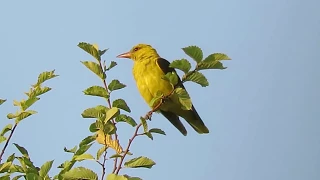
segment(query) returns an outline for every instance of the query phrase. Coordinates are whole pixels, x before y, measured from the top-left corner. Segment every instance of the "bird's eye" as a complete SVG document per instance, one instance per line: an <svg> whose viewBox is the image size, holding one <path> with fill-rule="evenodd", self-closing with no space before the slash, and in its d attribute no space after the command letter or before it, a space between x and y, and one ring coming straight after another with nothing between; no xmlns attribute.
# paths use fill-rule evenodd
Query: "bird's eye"
<svg viewBox="0 0 320 180"><path fill-rule="evenodd" d="M135 47L133 51L137 51L141 48L137 47L136 48Z"/></svg>

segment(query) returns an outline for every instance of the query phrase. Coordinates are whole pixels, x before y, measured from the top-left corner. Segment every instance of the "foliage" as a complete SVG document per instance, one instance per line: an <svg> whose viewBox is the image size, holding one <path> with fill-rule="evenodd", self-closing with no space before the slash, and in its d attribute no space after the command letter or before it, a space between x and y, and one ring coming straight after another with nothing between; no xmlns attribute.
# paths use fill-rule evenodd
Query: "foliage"
<svg viewBox="0 0 320 180"><path fill-rule="evenodd" d="M108 49L100 50L97 45L82 42L77 45L93 57L95 61L82 61L81 63L98 77L101 81L101 85L97 85L89 87L83 90L84 95L97 97L105 100L105 104L86 108L81 114L84 119L93 119L89 129L90 134L86 137L76 146L70 149L64 148L64 152L72 154L72 158L62 163L57 167L60 169L59 173L53 176L48 175L53 165L53 160L46 162L38 168L32 161L27 150L18 144L13 144L22 155L18 156L14 153L9 155L7 159L3 161L3 156L16 129L20 122L37 113L36 111L28 109L35 103L40 100L39 96L49 92L51 88L43 85L43 83L53 78L57 77L54 70L46 72L40 74L36 83L32 85L29 91L24 94L28 95L26 100L14 101L13 105L19 107L15 113L9 113L6 118L16 120L3 127L0 135L0 143L5 143L0 155L0 178L5 179L11 178L15 180L20 178L29 179L82 179L95 180L99 179L116 180L139 180L142 178L125 175L121 175L120 172L123 168L151 168L156 164L152 159L142 156L135 158L129 150L135 138L139 136L146 136L153 140L153 134L167 135L164 131L158 128L149 128L148 122L151 118L153 112L157 111L164 100L173 94L176 94L184 109L191 109L192 105L189 95L183 88L176 88L170 94L164 95L161 91L150 103L154 108L144 116L140 117L140 122L130 116L131 109L124 99L111 99L111 92L121 90L127 86L117 79L112 79L108 85L107 80L107 73L118 64L112 60L107 68L106 62L102 60L102 56ZM203 52L198 46L189 46L182 49L189 57L195 61L196 65L193 69L191 63L185 58L173 61L169 66L181 70L184 74L181 81L175 72L166 74L163 78L168 81L174 86L180 82L190 81L205 87L209 85L207 78L199 71L207 69L225 69L221 61L230 59L227 55L220 53L211 54L203 59ZM118 123L127 123L133 130L133 134L126 145L125 140L120 140L122 134L118 134ZM75 167L76 163L89 160L94 161L101 166L101 175L85 167ZM95 155L87 153L94 143L100 144L100 148L98 148ZM106 161L113 161L113 167L106 168ZM0 99L0 105L7 101L4 99ZM129 160L126 158L132 156Z"/></svg>

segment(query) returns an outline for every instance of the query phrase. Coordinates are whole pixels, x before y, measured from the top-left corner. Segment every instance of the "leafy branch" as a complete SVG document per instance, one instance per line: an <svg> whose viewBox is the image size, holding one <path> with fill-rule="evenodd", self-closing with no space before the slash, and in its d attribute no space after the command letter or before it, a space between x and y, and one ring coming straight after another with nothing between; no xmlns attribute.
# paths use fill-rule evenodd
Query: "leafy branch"
<svg viewBox="0 0 320 180"><path fill-rule="evenodd" d="M205 87L209 85L209 83L206 77L201 73L199 71L207 69L218 69L222 70L227 68L223 66L223 65L221 61L226 60L230 60L232 59L225 54L221 53L214 53L209 55L205 58L203 60L203 54L202 49L196 46L189 46L181 49L196 62L196 65L194 69L190 71L191 67L191 65L189 61L185 59L176 60L171 63L170 67L178 69L184 72L184 74L182 77L182 82L191 81L196 83L202 86L203 87Z"/></svg>
<svg viewBox="0 0 320 180"><path fill-rule="evenodd" d="M18 124L16 122L12 129L10 129L10 133L6 142L1 152L0 157L0 164L2 160L2 158L9 143L9 141L10 141L13 134Z"/></svg>
<svg viewBox="0 0 320 180"><path fill-rule="evenodd" d="M1 151L0 158L0 173L7 172L2 178L8 178L14 173L20 173L12 179L17 179L23 176L27 178L48 178L48 172L52 165L53 161L49 161L45 163L39 168L34 165L30 158L27 150L23 147L15 143L14 144L23 156L17 158L14 153L7 158L6 162L2 163L3 157L11 139L19 123L28 117L38 112L32 110L28 110L34 103L40 100L39 96L46 93L52 89L46 86L42 86L43 83L48 80L57 77L53 70L44 72L39 75L36 84L32 85L29 91L25 93L28 97L26 100L14 101L12 105L20 107L15 113L9 113L7 116L8 119L15 119L14 125L10 124L6 125L3 129L0 135L1 142L6 141ZM14 163L15 159L19 161L20 165ZM4 103L7 100L0 100L0 104ZM7 132L10 132L8 137L5 136Z"/></svg>

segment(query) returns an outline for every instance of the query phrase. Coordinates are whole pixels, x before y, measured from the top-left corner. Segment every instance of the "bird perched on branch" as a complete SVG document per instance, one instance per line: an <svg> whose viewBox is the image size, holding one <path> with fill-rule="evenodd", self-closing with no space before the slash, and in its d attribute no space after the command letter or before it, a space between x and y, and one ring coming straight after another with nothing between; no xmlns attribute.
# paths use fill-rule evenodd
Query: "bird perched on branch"
<svg viewBox="0 0 320 180"><path fill-rule="evenodd" d="M163 79L164 75L170 72L176 73L175 69L169 67L170 63L166 60L160 57L157 52L152 46L145 44L139 44L135 46L128 52L118 55L117 58L128 58L134 61L133 71L133 75L137 85L138 90L146 102L149 104L152 99L157 96L158 91L168 96L175 88L179 87L185 89L178 76L178 84L174 87L173 87L171 83ZM179 101L175 98L174 94L168 98L170 99L165 100L163 104L159 108L160 113L166 117L183 135L187 136L187 131L182 123L179 118L179 116L185 119L191 126L194 130L200 134L209 133L209 131L200 117L193 105L190 110L183 109Z"/></svg>

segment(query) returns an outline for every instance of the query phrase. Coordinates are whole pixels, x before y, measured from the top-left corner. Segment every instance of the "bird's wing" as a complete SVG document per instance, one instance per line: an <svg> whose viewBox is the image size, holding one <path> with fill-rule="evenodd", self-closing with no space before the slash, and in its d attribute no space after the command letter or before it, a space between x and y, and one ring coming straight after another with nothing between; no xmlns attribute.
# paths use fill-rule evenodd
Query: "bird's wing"
<svg viewBox="0 0 320 180"><path fill-rule="evenodd" d="M191 110L183 110L183 113L179 115L181 116L199 133L208 133L209 131L203 122L196 110L193 104ZM185 129L179 118L176 114L172 113L174 115L165 114L161 111L160 111L167 119L185 135L182 130ZM166 74L169 72L174 72L177 74L176 72L175 69L170 67L170 62L163 58L158 58L157 63L161 70ZM175 88L180 87L186 90L181 80L178 75L178 82ZM167 113L169 112L164 112Z"/></svg>
<svg viewBox="0 0 320 180"><path fill-rule="evenodd" d="M161 114L167 118L185 137L187 135L187 131L182 123L179 118L179 116L171 112L167 111L160 110Z"/></svg>
<svg viewBox="0 0 320 180"><path fill-rule="evenodd" d="M174 68L172 68L168 65L170 65L170 62L163 58L158 58L157 63L160 68L164 73L165 74L169 73L170 72L175 72L177 74L178 78L178 82L176 86L175 85L175 89L176 87L180 87L184 89L185 89L185 88L182 83L180 78L176 72Z"/></svg>
<svg viewBox="0 0 320 180"><path fill-rule="evenodd" d="M182 134L186 136L187 134L187 132L184 126L180 120L178 115L174 113L173 112L160 110L161 114L165 116ZM165 74L169 73L170 72L176 72L174 68L169 67L170 63L170 62L165 59L161 58L158 58L157 63L160 68L163 72ZM182 85L180 78L178 76L178 84L176 85L180 84Z"/></svg>

